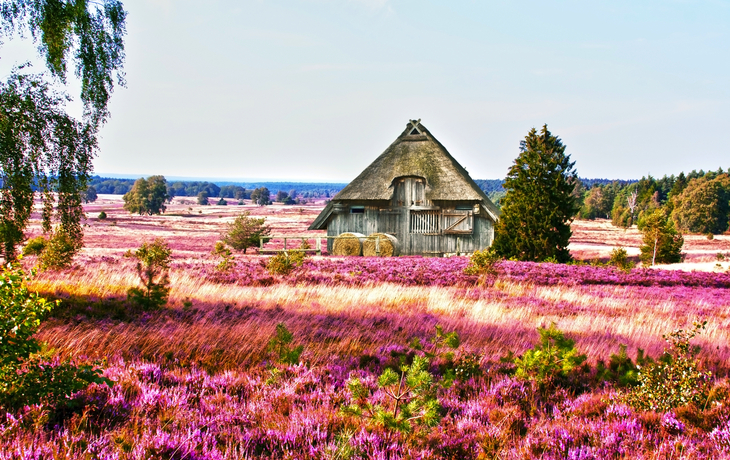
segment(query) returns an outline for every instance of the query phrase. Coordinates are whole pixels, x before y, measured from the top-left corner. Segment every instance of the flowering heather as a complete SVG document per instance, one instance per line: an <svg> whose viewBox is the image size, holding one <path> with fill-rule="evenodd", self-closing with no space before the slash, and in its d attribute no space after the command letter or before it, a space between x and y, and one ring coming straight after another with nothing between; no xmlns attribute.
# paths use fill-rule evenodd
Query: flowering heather
<svg viewBox="0 0 730 460"><path fill-rule="evenodd" d="M348 257L344 258L310 258L290 275L280 281L295 285L302 283L312 284L365 285L385 282L413 286L475 286L481 281L477 276L464 274L464 269L468 264L468 257L436 258L408 257L391 258ZM612 267L504 261L497 264L498 276L500 280L541 285L562 285L567 286L590 285L645 286L673 286L730 288L730 273L687 272L644 269L634 269L627 273ZM266 285L274 282L261 260L238 262L235 268L227 273L221 273L212 267L205 267L202 275L211 281L244 285Z"/></svg>
<svg viewBox="0 0 730 460"><path fill-rule="evenodd" d="M268 257L236 255L231 271L216 270L220 258L209 254L221 230L240 208L175 204L167 216L130 216L104 201L93 212L107 211L107 222L91 221L87 234L88 247L71 270L41 273L31 287L63 301L36 336L64 356L109 360L105 373L114 386L94 385L74 395L71 402L55 410L34 406L0 416L0 460L25 458L194 459L592 459L621 458L656 459L730 459L730 409L728 405L730 361L730 274L635 269L628 274L609 267L499 262L497 276L486 279L463 274L468 258L310 258L286 276L270 274L265 267ZM703 407L683 406L662 412L642 411L628 406L618 387L598 379L597 365L624 346L632 359L640 348L656 359L667 346L661 335L690 326L695 319L707 319L707 329L691 343L702 347L698 363L713 374L711 395ZM393 402L378 384L379 375L419 352L410 346L415 340L428 345L437 325L459 334L461 344L452 359L473 362L479 370L450 386L442 384L449 362L442 356L432 359L429 370L434 376L433 392L441 409L437 425L408 432L393 431L342 410L354 401L347 382L357 378L367 390L369 401L386 408ZM499 359L511 351L519 356L539 341L537 329L554 323L586 358L588 369L577 386L547 390L511 376ZM159 235L173 248L169 305L157 311L137 311L125 301L127 289L137 284L133 262L120 257L123 252ZM595 249L601 243L630 248L636 234L617 230L607 238L603 223L578 223L576 246ZM260 210L285 234L300 234L318 210L271 207ZM277 364L268 346L280 322L293 334L291 348L304 348L298 365ZM724 236L711 241L696 238L698 258L730 249Z"/></svg>

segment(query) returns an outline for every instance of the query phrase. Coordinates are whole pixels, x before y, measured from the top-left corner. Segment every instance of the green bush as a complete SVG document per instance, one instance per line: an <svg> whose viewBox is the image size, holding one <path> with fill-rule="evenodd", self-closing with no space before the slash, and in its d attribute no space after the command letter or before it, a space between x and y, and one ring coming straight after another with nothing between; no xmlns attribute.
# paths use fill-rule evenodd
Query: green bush
<svg viewBox="0 0 730 460"><path fill-rule="evenodd" d="M285 275L289 274L293 269L302 264L306 256L306 253L302 251L293 250L291 251L283 251L270 258L266 266L267 270L272 274Z"/></svg>
<svg viewBox="0 0 730 460"><path fill-rule="evenodd" d="M245 255L248 248L258 246L263 239L270 234L270 228L265 225L265 218L258 218L250 217L250 212L247 211L236 217L233 222L227 225L226 231L221 236L223 242L228 245L236 251L242 251Z"/></svg>
<svg viewBox="0 0 730 460"><path fill-rule="evenodd" d="M228 205L228 203L225 199L221 197L217 202L216 204L220 206L224 206Z"/></svg>
<svg viewBox="0 0 730 460"><path fill-rule="evenodd" d="M493 276L497 274L497 263L503 259L491 248L487 248L487 249L475 251L470 258L470 262L464 270L464 273L468 275Z"/></svg>
<svg viewBox="0 0 730 460"><path fill-rule="evenodd" d="M23 256L39 256L46 248L48 244L48 240L42 235L29 239L28 241L23 249Z"/></svg>
<svg viewBox="0 0 730 460"><path fill-rule="evenodd" d="M695 322L692 330L686 331L681 329L664 336L669 346L659 360L639 368L637 379L638 385L625 395L625 399L628 404L640 410L665 411L692 403L699 407L704 407L707 401L711 383L711 373L700 370L699 362L696 357L701 348L690 346L690 340L699 334L706 327L706 321L701 323Z"/></svg>
<svg viewBox="0 0 730 460"><path fill-rule="evenodd" d="M542 392L546 392L558 386L570 386L573 375L586 360L586 355L578 354L574 341L565 337L563 332L557 329L554 323L548 328L538 328L540 343L514 360L515 367L515 376L522 379L534 381Z"/></svg>
<svg viewBox="0 0 730 460"><path fill-rule="evenodd" d="M107 214L103 210L99 213L98 218L99 220L103 220L107 219Z"/></svg>
<svg viewBox="0 0 730 460"><path fill-rule="evenodd" d="M301 355L303 351L303 346L292 347L293 335L282 322L276 325L276 331L275 335L270 341L268 345L268 351L274 355L278 363L283 364L294 365L298 364Z"/></svg>
<svg viewBox="0 0 730 460"><path fill-rule="evenodd" d="M365 420L369 423L387 430L408 433L413 432L415 427L433 427L439 423L441 406L436 396L433 376L428 372L429 361L426 357L415 356L411 365L401 365L399 372L387 367L378 378L378 387L387 397L387 403L382 403L376 400L372 392L357 378L350 378L347 383L352 399L351 404L342 407L342 412Z"/></svg>
<svg viewBox="0 0 730 460"><path fill-rule="evenodd" d="M3 268L0 278L0 407L6 410L14 410L26 405L41 404L53 406L91 383L110 383L107 379L101 378L101 370L92 365L83 365L79 366L72 362L55 359L48 352L42 353L42 345L33 337L43 319L57 303L52 303L29 291L26 284L29 278L19 266L8 266Z"/></svg>
<svg viewBox="0 0 730 460"><path fill-rule="evenodd" d="M42 270L56 270L66 268L70 266L75 255L79 249L77 243L63 231L57 229L51 236L44 251L40 254L39 261Z"/></svg>
<svg viewBox="0 0 730 460"><path fill-rule="evenodd" d="M228 272L234 267L234 263L232 253L230 249L223 242L219 241L216 243L212 253L214 255L220 256L222 259L220 263L216 266L216 270L222 272Z"/></svg>
<svg viewBox="0 0 730 460"><path fill-rule="evenodd" d="M645 357L643 349L638 349L637 354L636 363L633 362L626 352L627 346L623 344L619 346L619 354L611 354L608 366L601 359L597 363L597 371L596 373L598 382L611 382L620 387L634 386L638 384L638 373L639 367L654 362L649 358Z"/></svg>
<svg viewBox="0 0 730 460"><path fill-rule="evenodd" d="M147 310L159 308L166 304L170 290L168 273L170 266L172 251L160 237L151 242L145 242L134 252L128 251L124 257L131 257L137 260L136 269L143 288L129 288L128 293L128 299Z"/></svg>
<svg viewBox="0 0 730 460"><path fill-rule="evenodd" d="M612 250L609 261L609 265L613 265L621 270L629 272L636 264L628 259L628 254L625 248L621 247L617 247Z"/></svg>

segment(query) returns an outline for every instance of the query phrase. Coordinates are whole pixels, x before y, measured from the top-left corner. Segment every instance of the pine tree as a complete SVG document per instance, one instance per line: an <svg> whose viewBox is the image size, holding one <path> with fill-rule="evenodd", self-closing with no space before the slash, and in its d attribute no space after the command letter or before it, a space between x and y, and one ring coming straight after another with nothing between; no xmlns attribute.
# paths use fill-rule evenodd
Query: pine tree
<svg viewBox="0 0 730 460"><path fill-rule="evenodd" d="M559 138L552 135L545 124L539 134L534 127L521 143L521 152L510 169L504 183L507 192L502 201L501 216L495 228L494 250L501 256L526 261L542 261L553 258L559 262L566 262L572 259L567 248L571 234L570 224L578 209L575 198L572 194L577 180L574 164L565 153L565 147Z"/></svg>

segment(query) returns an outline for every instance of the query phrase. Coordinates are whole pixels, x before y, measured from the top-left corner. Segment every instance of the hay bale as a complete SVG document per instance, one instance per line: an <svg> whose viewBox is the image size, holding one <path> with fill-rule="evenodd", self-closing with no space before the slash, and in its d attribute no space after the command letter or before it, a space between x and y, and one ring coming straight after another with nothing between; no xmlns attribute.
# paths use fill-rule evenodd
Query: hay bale
<svg viewBox="0 0 730 460"><path fill-rule="evenodd" d="M358 256L362 255L362 243L365 238L365 235L358 233L353 233L350 232L346 233L339 234L334 240L332 248L332 255L337 256Z"/></svg>
<svg viewBox="0 0 730 460"><path fill-rule="evenodd" d="M399 255L398 239L394 236L382 233L375 233L368 236L366 240L363 243L363 256L377 256L377 246L378 238L379 236L380 256L385 257L395 256Z"/></svg>

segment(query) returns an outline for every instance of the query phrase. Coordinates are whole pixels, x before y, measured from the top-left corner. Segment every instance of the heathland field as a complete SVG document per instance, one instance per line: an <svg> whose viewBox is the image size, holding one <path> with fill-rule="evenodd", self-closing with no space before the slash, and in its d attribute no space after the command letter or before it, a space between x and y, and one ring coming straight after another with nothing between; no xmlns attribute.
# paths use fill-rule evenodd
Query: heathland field
<svg viewBox="0 0 730 460"><path fill-rule="evenodd" d="M543 458L547 459L660 458L730 458L730 409L728 405L730 358L730 236L685 236L685 263L670 268L621 270L596 264L569 265L498 262L490 275L466 275L467 257L338 258L312 255L287 275L272 274L265 268L269 255L236 254L230 271L216 269L221 258L210 253L227 223L244 210L266 217L274 235L322 235L305 230L323 206L200 206L177 199L162 216L135 216L122 211L120 197L105 195L86 207L85 247L71 269L37 275L31 288L62 301L36 335L65 356L100 361L114 386L95 385L77 394L65 410L48 411L34 406L0 426L0 458L125 458L194 459L243 458L414 458ZM159 236L173 249L170 299L162 310L144 311L127 302L126 291L138 283L135 263L123 253ZM612 249L620 245L636 256L642 239L638 231L613 228L608 221L576 221L570 247L575 259L606 261ZM541 342L538 329L553 325L576 343L573 354L556 352L561 341L550 342L537 354L526 352ZM708 321L690 345L700 347L695 361L675 334L675 349L663 336L677 330L691 331L694 321ZM674 362L654 366L661 375L647 378L651 364L635 369L637 352L658 360L666 349L674 354ZM283 241L274 239L267 247L280 247ZM102 209L108 218L96 219Z"/></svg>

